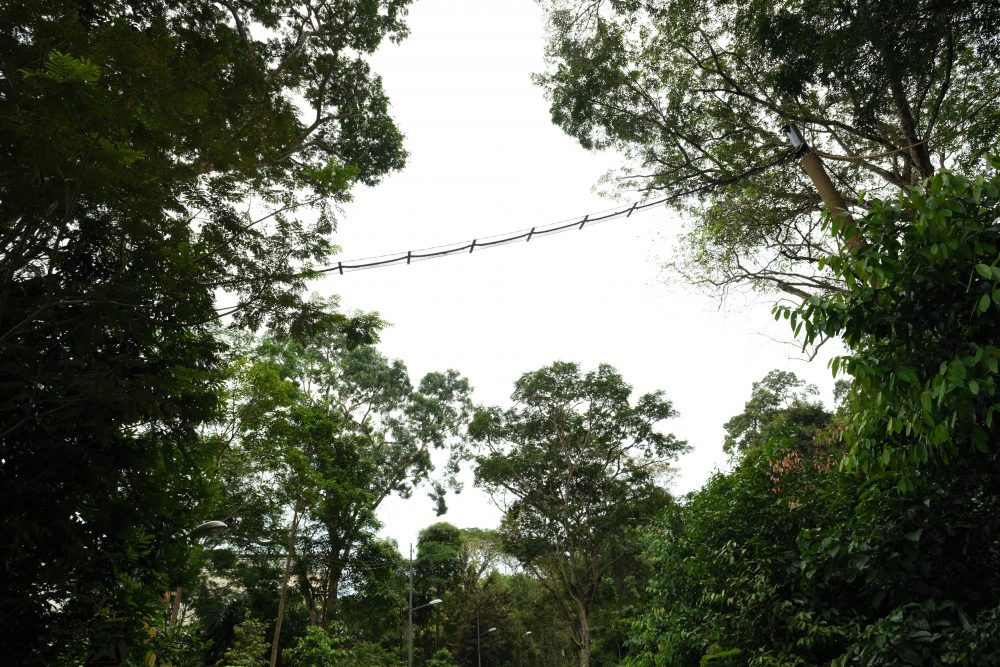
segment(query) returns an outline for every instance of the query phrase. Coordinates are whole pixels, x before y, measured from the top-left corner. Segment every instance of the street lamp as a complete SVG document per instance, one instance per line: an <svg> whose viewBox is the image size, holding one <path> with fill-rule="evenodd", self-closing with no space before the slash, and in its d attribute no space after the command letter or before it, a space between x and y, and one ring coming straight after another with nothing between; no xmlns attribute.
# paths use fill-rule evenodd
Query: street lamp
<svg viewBox="0 0 1000 667"><path fill-rule="evenodd" d="M477 661L478 667L481 667L481 637L485 635L493 632L497 630L497 627L492 627L484 632L480 632L480 625L479 612L477 608Z"/></svg>
<svg viewBox="0 0 1000 667"><path fill-rule="evenodd" d="M408 577L409 589L409 602L408 606L409 610L408 621L408 667L413 667L413 661L412 657L413 649L413 610L442 603L442 599L434 599L427 603L414 608L413 605L413 581L414 569L413 546L411 542L410 547L410 552Z"/></svg>
<svg viewBox="0 0 1000 667"><path fill-rule="evenodd" d="M211 520L198 525L191 531L190 536L198 540L217 535L225 531L228 527L226 523L216 520Z"/></svg>
<svg viewBox="0 0 1000 667"><path fill-rule="evenodd" d="M525 664L527 664L530 659L533 646L530 638L525 640L528 645L528 655L526 658ZM530 637L533 631L529 630L522 635L526 638Z"/></svg>
<svg viewBox="0 0 1000 667"><path fill-rule="evenodd" d="M442 603L442 599L434 599L427 603L416 607L412 607L412 577L411 579L410 602L409 609L408 632L408 667L412 667L413 663L413 611Z"/></svg>
<svg viewBox="0 0 1000 667"><path fill-rule="evenodd" d="M211 520L200 524L190 531L189 537L194 538L198 543L210 537L216 536L227 530L228 526L223 521ZM173 604L171 610L168 626L173 626L177 623L183 591L183 587L179 585L176 589Z"/></svg>

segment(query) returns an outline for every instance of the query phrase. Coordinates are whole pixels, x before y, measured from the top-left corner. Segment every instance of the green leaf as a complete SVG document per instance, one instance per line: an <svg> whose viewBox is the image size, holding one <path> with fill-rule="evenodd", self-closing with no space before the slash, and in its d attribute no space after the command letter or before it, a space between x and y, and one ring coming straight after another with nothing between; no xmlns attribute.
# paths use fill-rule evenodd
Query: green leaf
<svg viewBox="0 0 1000 667"><path fill-rule="evenodd" d="M974 448L980 452L985 453L989 453L988 438L985 430L978 426L975 426L972 431L971 438Z"/></svg>
<svg viewBox="0 0 1000 667"><path fill-rule="evenodd" d="M990 266L982 263L978 263L975 267L976 272L981 276L986 279L992 279L993 274L992 270Z"/></svg>
<svg viewBox="0 0 1000 667"><path fill-rule="evenodd" d="M977 312L980 314L985 313L988 309L990 305L991 301L991 294L983 294L980 298L977 307Z"/></svg>
<svg viewBox="0 0 1000 667"><path fill-rule="evenodd" d="M891 451L887 448L882 451L880 458L880 462L883 467L888 467L891 460Z"/></svg>
<svg viewBox="0 0 1000 667"><path fill-rule="evenodd" d="M915 542L919 541L923 531L922 527L904 534L905 539Z"/></svg>
<svg viewBox="0 0 1000 667"><path fill-rule="evenodd" d="M101 77L101 70L95 63L85 57L79 58L61 52L57 50L53 50L48 53L44 71L21 69L22 76L27 79L38 77L45 78L60 83L94 83Z"/></svg>
<svg viewBox="0 0 1000 667"><path fill-rule="evenodd" d="M896 370L896 375L901 379L911 384L917 384L918 382L917 374L913 368L906 366L898 366Z"/></svg>
<svg viewBox="0 0 1000 667"><path fill-rule="evenodd" d="M925 419L928 419L932 411L932 397L930 391L923 391L920 398L922 407L924 412Z"/></svg>

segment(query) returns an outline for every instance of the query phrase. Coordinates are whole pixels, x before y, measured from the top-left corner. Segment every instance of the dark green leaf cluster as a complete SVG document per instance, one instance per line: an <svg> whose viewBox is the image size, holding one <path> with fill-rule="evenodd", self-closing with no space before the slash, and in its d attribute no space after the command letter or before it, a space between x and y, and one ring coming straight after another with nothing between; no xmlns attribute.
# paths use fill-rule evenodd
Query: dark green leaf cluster
<svg viewBox="0 0 1000 667"><path fill-rule="evenodd" d="M929 460L946 461L975 453L992 455L1000 434L993 420L1000 403L1000 348L995 337L1000 318L1000 175L968 179L943 170L923 185L891 200L873 202L871 212L856 224L866 243L824 261L849 286L847 291L827 299L811 298L798 308L776 308L776 316L785 315L808 342L839 335L848 346L849 354L833 361L834 372L842 371L853 379L848 399L851 420L844 437L852 447L849 463L871 471L889 468L914 471Z"/></svg>
<svg viewBox="0 0 1000 667"><path fill-rule="evenodd" d="M851 378L838 416L803 410L802 402L782 401L796 385L794 377L773 373L756 385L746 412L729 422L730 438L750 433L731 473L716 476L684 506L668 514L649 542L655 570L650 591L657 604L636 617L636 665L683 664L738 649L727 658L746 665L847 664L887 665L996 664L997 635L1000 478L992 419L996 403L995 339L1000 309L995 300L1000 183L995 175L968 179L944 170L895 199L871 201L869 214L851 224L861 242L823 260L848 288L828 298L810 297L798 308L775 308L808 342L841 335L850 353L832 364Z"/></svg>
<svg viewBox="0 0 1000 667"><path fill-rule="evenodd" d="M0 502L3 506L4 620L0 643L4 655L27 664L81 663L90 647L122 637L137 651L147 635L142 622L161 613L160 596L184 576L191 542L186 536L213 501L212 476L223 440L199 438L198 427L216 419L222 404L223 344L213 321L226 314L252 329L266 322L296 334L307 332L325 315L302 297L309 266L329 256L335 209L353 182L373 183L405 162L401 134L388 114L388 101L366 58L385 39L401 39L408 0L232 1L28 0L0 5L0 439ZM217 295L236 305L216 310Z"/></svg>
<svg viewBox="0 0 1000 667"><path fill-rule="evenodd" d="M816 428L823 426L829 420L826 412L818 402L808 400L819 392L814 386L805 384L792 373L786 371L774 370L753 386L750 400L746 403L744 412L730 419L724 426L725 432L724 449L730 453L758 448L765 442L775 442L780 439L788 440L789 446L796 444L807 444Z"/></svg>
<svg viewBox="0 0 1000 667"><path fill-rule="evenodd" d="M864 475L835 465L845 451L837 441L842 419L826 412L824 421L803 416L791 406L771 416L773 422L797 422L805 439L767 435L738 454L733 471L717 475L679 507L671 507L650 535L648 555L653 566L649 605L634 617L632 654L625 664L637 666L710 664L755 665L898 665L995 664L996 617L1000 596L997 555L1000 470L969 458L924 471L906 495L898 493L899 474L884 472Z"/></svg>
<svg viewBox="0 0 1000 667"><path fill-rule="evenodd" d="M242 621L235 628L233 645L225 652L224 663L225 667L264 667L267 663L265 656L270 644L265 640L266 628L265 624L246 613Z"/></svg>
<svg viewBox="0 0 1000 667"><path fill-rule="evenodd" d="M421 605L436 597L444 600L441 604L416 610L414 614L414 665L445 666L478 664L510 666L529 664L545 667L563 666L572 644L564 608L541 581L530 573L521 571L502 549L502 540L497 531L471 528L459 529L447 523L435 523L421 531L415 560L414 605Z"/></svg>

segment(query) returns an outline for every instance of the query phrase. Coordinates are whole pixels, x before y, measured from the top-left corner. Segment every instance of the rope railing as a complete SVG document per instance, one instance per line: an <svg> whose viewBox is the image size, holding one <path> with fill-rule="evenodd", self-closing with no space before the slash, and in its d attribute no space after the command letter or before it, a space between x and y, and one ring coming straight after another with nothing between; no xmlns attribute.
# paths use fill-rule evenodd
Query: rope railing
<svg viewBox="0 0 1000 667"><path fill-rule="evenodd" d="M479 239L353 260L340 261L333 265L311 271L312 274L343 274L349 272L411 263L459 254L472 253L478 250L498 247L573 230L582 230L586 227L631 216L635 213L666 205L684 197L709 191L730 184L779 165L795 157L794 152L787 152L772 160L731 176L716 180L700 186L651 201L631 203L623 207L594 214L586 214L581 218L538 226Z"/></svg>

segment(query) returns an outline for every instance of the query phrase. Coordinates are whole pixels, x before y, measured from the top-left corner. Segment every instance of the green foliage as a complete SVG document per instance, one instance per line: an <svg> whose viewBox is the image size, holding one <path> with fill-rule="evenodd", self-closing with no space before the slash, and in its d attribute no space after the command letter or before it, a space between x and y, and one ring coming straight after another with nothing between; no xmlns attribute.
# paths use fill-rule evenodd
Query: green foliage
<svg viewBox="0 0 1000 667"><path fill-rule="evenodd" d="M155 626L160 595L184 576L191 544L186 536L213 503L215 468L224 440L200 440L198 428L217 419L223 382L223 342L211 322L225 315L254 330L267 322L293 333L307 332L322 315L303 296L309 267L330 257L335 208L355 181L370 184L404 164L405 152L379 79L365 60L383 42L404 37L407 0L354 0L211 2L28 0L0 5L0 409L4 455L0 467L4 576L0 653L24 664L80 664L92 648L123 638L129 647L143 646L145 621ZM236 308L215 309L219 293Z"/></svg>
<svg viewBox="0 0 1000 667"><path fill-rule="evenodd" d="M235 636L232 646L225 652L224 667L262 667L267 664L266 654L270 647L270 643L266 638L267 629L264 623L254 618L247 611L243 620L235 628Z"/></svg>
<svg viewBox="0 0 1000 667"><path fill-rule="evenodd" d="M725 667L731 665L735 667L740 664L738 658L741 652L740 649L730 649L726 650L717 645L713 645L705 655L699 660L699 667Z"/></svg>
<svg viewBox="0 0 1000 667"><path fill-rule="evenodd" d="M649 550L654 572L650 585L650 608L642 611L633 627L636 654L625 663L631 665L690 665L715 652L713 645L740 652L724 659L739 664L762 664L753 661L771 659L774 664L822 664L836 654L839 617L816 605L805 590L797 541L802 529L834 521L849 509L849 499L826 498L837 486L827 483L828 472L778 443L772 449L766 448L747 451L731 474L718 474L690 498L687 505L667 513L661 526L652 532ZM813 489L822 483L830 489L818 494ZM794 461L793 466L781 466L782 461Z"/></svg>
<svg viewBox="0 0 1000 667"><path fill-rule="evenodd" d="M365 642L361 642L354 645L351 650L351 656L347 666L350 667L397 667L401 661L401 657L399 653L388 650L378 644Z"/></svg>
<svg viewBox="0 0 1000 667"><path fill-rule="evenodd" d="M860 192L908 187L931 175L943 162L975 174L1000 135L1000 94L996 35L1000 30L1000 10L989 0L894 0L874 2L687 0L642 1L546 0L549 13L548 71L537 79L550 96L553 122L587 148L613 148L627 158L619 187L667 196L714 184L769 161L790 148L780 126L793 121L803 129L810 144L831 157L827 165L849 202ZM687 197L680 206L695 216L676 266L686 276L714 289L743 281L763 289L779 289L798 298L844 286L814 263L835 250L835 240L816 224L822 204L810 182L793 161L782 168L752 175L714 191Z"/></svg>
<svg viewBox="0 0 1000 667"><path fill-rule="evenodd" d="M332 627L330 632L318 626L311 626L307 628L306 634L300 637L293 646L283 650L283 658L290 667L344 667L350 664L350 651L345 647L346 641L344 636L345 632L343 626L335 623Z"/></svg>
<svg viewBox="0 0 1000 667"><path fill-rule="evenodd" d="M852 417L844 437L852 448L847 462L866 471L893 470L913 471L930 460L945 462L973 454L992 455L1000 436L994 417L1000 405L1000 348L995 344L1000 318L1000 245L995 234L1000 216L1000 176L966 178L943 170L924 184L890 200L871 201L871 212L856 224L866 243L824 260L850 288L827 299L811 298L799 308L775 308L776 317L784 315L809 343L833 336L842 336L851 353L832 362L834 371L848 374L853 382L847 404ZM901 489L911 486L909 474L900 479Z"/></svg>
<svg viewBox="0 0 1000 667"><path fill-rule="evenodd" d="M992 665L997 663L1000 655L1000 606L983 611L971 621L963 617L962 629L951 637L947 645L947 651L941 661L946 664L965 665Z"/></svg>
<svg viewBox="0 0 1000 667"><path fill-rule="evenodd" d="M742 665L808 665L993 664L989 651L996 645L995 609L1000 596L997 555L1000 473L994 463L973 452L940 465L925 464L910 478L909 493L899 494L900 472L865 472L836 466L846 451L838 436L845 425L833 414L820 421L791 403L759 424L762 437L735 455L733 471L715 476L680 507L670 508L649 536L648 554L654 568L649 587L650 604L633 617L633 652L625 664L636 666L692 665L719 647L740 651L729 658ZM756 383L755 394L767 383Z"/></svg>
<svg viewBox="0 0 1000 667"><path fill-rule="evenodd" d="M658 430L659 423L677 414L660 392L643 395L631 403L632 389L613 368L605 364L584 375L576 364L559 362L519 377L512 398L515 405L509 409L479 408L470 426L470 437L483 453L476 457L476 481L506 510L501 529L505 549L526 566L544 576L550 589L562 599L579 647L580 665L587 666L591 652L590 616L599 602L602 581L611 575L614 563L627 561L637 548L631 531L648 523L670 498L657 484L669 461L685 449L685 443Z"/></svg>
<svg viewBox="0 0 1000 667"><path fill-rule="evenodd" d="M415 587L427 599L438 597L455 585L461 576L463 549L464 544L462 534L458 528L446 522L439 522L422 529L418 535L417 552L414 564L414 572Z"/></svg>
<svg viewBox="0 0 1000 667"><path fill-rule="evenodd" d="M324 625L334 618L350 621L361 637L379 642L386 631L382 619L395 613L403 596L402 564L396 545L376 539L378 507L391 495L409 497L418 486L430 483L435 472L431 452L450 449L450 464L432 480L438 484L435 494L452 484L464 451L458 436L471 410L468 382L454 371L427 374L417 387L412 386L404 363L384 358L373 345L358 342L352 325L332 317L325 326L297 339L275 335L237 341L227 421L218 428L230 443L224 457L224 500L219 512L231 517L234 525L228 539L245 554L290 557L293 583L310 617ZM381 323L369 317L364 329L370 338L377 338ZM246 565L222 564L229 577Z"/></svg>
<svg viewBox="0 0 1000 667"><path fill-rule="evenodd" d="M450 652L446 649L440 649L431 656L425 663L426 667L459 667L458 663L455 662Z"/></svg>
<svg viewBox="0 0 1000 667"><path fill-rule="evenodd" d="M24 78L41 77L60 83L94 83L100 78L100 68L87 58L76 58L70 55L62 53L57 50L53 50L47 55L44 70L30 70L22 69L21 72Z"/></svg>
<svg viewBox="0 0 1000 667"><path fill-rule="evenodd" d="M305 634L297 639L294 645L284 650L282 654L283 661L290 667L394 667L398 662L398 657L375 645L356 641L342 623L334 622L326 629L316 626L308 627Z"/></svg>
<svg viewBox="0 0 1000 667"><path fill-rule="evenodd" d="M535 576L517 570L516 565L502 550L501 539L497 531L471 528L459 530L447 523L435 523L421 531L416 566L414 605L421 605L435 597L443 599L442 604L414 611L414 650L415 664L469 665L477 662L477 633L495 627L495 631L483 634L479 647L483 665L531 665L554 667L564 664L562 656L570 654L571 640L563 627L555 621L562 613L559 604Z"/></svg>
<svg viewBox="0 0 1000 667"><path fill-rule="evenodd" d="M212 641L205 638L201 624L196 619L194 622L179 624L166 630L162 630L153 626L147 630L147 637L133 645L124 645L127 654L131 659L126 660L125 665L148 665L154 655L157 663L163 667L204 667L203 656Z"/></svg>
<svg viewBox="0 0 1000 667"><path fill-rule="evenodd" d="M338 617L353 630L358 638L370 642L380 642L393 636L394 627L387 627L386 619L398 617L401 603L406 599L407 585L405 574L406 564L394 540L367 538L355 548L352 560L346 568L341 583L346 592L338 600Z"/></svg>
<svg viewBox="0 0 1000 667"><path fill-rule="evenodd" d="M815 396L818 392L814 386L806 385L792 373L785 371L773 370L762 380L754 383L750 399L745 405L744 412L730 419L724 426L725 432L724 449L730 453L758 448L765 442L773 442L778 438L788 438L808 441L816 427L828 421L828 416L819 403L809 401L809 396Z"/></svg>

